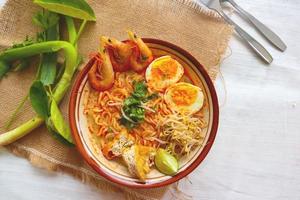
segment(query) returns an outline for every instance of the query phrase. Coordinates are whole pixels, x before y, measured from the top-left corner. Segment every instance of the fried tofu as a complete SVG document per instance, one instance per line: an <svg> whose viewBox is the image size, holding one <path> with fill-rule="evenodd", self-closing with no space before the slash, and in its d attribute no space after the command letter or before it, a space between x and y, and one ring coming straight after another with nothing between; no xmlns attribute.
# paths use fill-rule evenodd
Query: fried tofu
<svg viewBox="0 0 300 200"><path fill-rule="evenodd" d="M155 154L155 150L154 148L141 145L134 145L130 147L125 149L122 154L122 157L127 166L130 173L135 176L144 181L146 179L146 175L150 172L151 163L153 160Z"/></svg>

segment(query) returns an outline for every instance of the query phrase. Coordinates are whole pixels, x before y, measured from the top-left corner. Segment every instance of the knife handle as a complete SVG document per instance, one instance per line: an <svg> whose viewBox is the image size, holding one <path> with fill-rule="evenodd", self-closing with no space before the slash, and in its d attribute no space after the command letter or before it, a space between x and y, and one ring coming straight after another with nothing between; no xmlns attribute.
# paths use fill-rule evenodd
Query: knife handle
<svg viewBox="0 0 300 200"><path fill-rule="evenodd" d="M239 14L245 19L250 21L265 37L275 46L282 51L285 51L287 47L285 43L281 40L279 36L262 23L249 13L242 8L237 4L236 4L234 0L225 0L228 2L235 8L239 11L238 14Z"/></svg>
<svg viewBox="0 0 300 200"><path fill-rule="evenodd" d="M270 53L256 40L239 26L233 21L223 12L219 12L220 15L230 24L234 26L235 30L241 37L241 38L245 40L260 57L269 64L273 61L273 59Z"/></svg>

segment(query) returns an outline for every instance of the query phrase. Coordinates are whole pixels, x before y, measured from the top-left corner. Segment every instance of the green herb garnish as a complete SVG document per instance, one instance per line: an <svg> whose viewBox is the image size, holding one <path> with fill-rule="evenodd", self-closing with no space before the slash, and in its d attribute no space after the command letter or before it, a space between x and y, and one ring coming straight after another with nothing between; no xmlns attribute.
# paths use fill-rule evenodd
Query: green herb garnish
<svg viewBox="0 0 300 200"><path fill-rule="evenodd" d="M147 87L145 83L142 81L138 82L134 82L133 85L134 83L134 93L133 91L132 96L136 98L137 100L141 100L145 99L148 93Z"/></svg>
<svg viewBox="0 0 300 200"><path fill-rule="evenodd" d="M133 82L134 87L134 91L133 92L129 97L124 100L122 110L122 116L120 120L120 123L126 127L126 128L131 129L139 125L139 123L143 122L145 117L145 110L142 106L142 104L148 101L157 97L158 95L154 93L154 94L149 95L148 92L146 84L142 81L138 82Z"/></svg>

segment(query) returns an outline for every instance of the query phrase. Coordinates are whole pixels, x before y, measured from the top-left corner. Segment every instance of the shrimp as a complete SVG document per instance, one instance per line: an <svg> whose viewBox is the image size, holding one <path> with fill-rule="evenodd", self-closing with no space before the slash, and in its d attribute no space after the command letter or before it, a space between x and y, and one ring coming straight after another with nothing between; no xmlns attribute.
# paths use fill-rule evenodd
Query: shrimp
<svg viewBox="0 0 300 200"><path fill-rule="evenodd" d="M113 67L115 71L120 72L128 71L130 68L130 58L132 54L132 49L131 45L125 42L122 42L115 39L114 38L102 37L102 38L105 43L105 47L107 50L109 54L111 61Z"/></svg>
<svg viewBox="0 0 300 200"><path fill-rule="evenodd" d="M100 47L100 52L94 56L94 62L89 72L88 73L88 78L89 82L94 89L99 91L103 91L108 89L112 87L114 82L114 72L110 58L108 53L105 49L104 46L104 42L101 38Z"/></svg>
<svg viewBox="0 0 300 200"><path fill-rule="evenodd" d="M132 42L136 45L133 47L133 51L132 54L130 58L130 63L131 67L134 71L139 72L143 71L152 61L153 60L153 56L152 52L149 47L145 44L141 38L136 36L137 35L130 31L128 31L128 34L131 42Z"/></svg>

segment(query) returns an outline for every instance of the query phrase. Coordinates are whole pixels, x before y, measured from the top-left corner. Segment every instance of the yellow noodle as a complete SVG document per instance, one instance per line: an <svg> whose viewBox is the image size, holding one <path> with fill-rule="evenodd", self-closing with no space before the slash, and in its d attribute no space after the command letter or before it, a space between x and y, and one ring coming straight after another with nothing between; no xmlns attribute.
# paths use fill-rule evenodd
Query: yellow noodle
<svg viewBox="0 0 300 200"><path fill-rule="evenodd" d="M170 139L169 132L162 133L161 127L163 122L173 116L174 122L170 121L170 124L179 131L182 127L176 121L177 119L172 111L168 107L163 98L163 93L159 93L157 98L149 101L144 105L151 109L149 110L145 110L145 120L138 126L129 131L123 126L119 122L122 105L123 101L133 92L133 81L137 81L144 80L144 75L132 72L125 72L121 73L117 72L115 75L115 81L112 88L103 92L96 91L90 88L88 92L85 93L86 100L84 104L84 113L89 116L88 121L90 132L94 134L94 136L98 138L102 147L107 142L105 139L105 135L112 131L115 135L125 131L135 138L135 143L142 144L147 146L169 148L171 152L175 152L178 147L178 141L171 141ZM197 118L196 124L200 127L193 127L193 121L191 127L195 130L202 132L205 127L207 127L207 123L205 119L203 110L209 109L206 101L204 101L204 106L200 111L193 115L193 119ZM196 145L187 145L180 148L180 155L191 150ZM168 142L168 146L162 144L158 141L164 141ZM155 92L148 88L149 93L151 94ZM197 146L201 144L196 141ZM150 111L155 109L155 113L152 111ZM94 125L98 128L96 130ZM199 136L197 140L201 139Z"/></svg>

